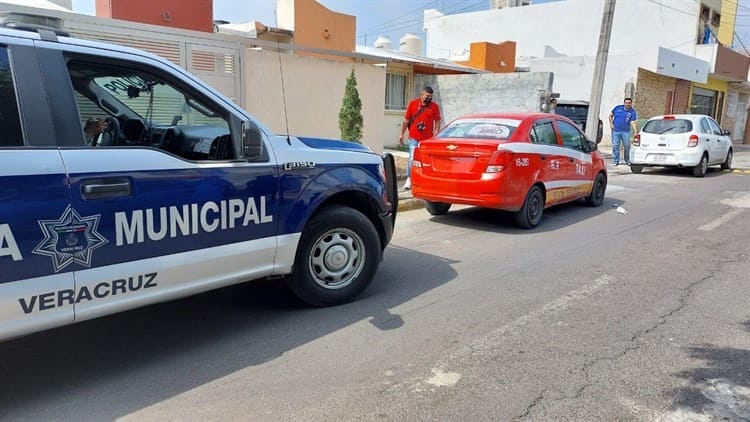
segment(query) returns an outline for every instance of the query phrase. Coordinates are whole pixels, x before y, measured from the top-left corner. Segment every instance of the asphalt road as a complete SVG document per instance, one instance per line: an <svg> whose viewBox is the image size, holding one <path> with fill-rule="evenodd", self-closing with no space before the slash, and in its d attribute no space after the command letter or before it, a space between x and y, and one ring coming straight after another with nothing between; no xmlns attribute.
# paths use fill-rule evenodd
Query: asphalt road
<svg viewBox="0 0 750 422"><path fill-rule="evenodd" d="M423 209L400 213L395 236L373 284L357 302L335 308L311 309L299 304L277 283L261 282L229 288L180 301L145 308L0 344L0 420L190 420L315 421L370 420L693 421L750 420L750 175L713 171L704 179L693 178L688 172L652 171L636 176L624 170L611 173L605 205L594 209L577 202L547 210L541 225L532 231L516 229L509 214L460 206L445 216L432 218Z"/></svg>

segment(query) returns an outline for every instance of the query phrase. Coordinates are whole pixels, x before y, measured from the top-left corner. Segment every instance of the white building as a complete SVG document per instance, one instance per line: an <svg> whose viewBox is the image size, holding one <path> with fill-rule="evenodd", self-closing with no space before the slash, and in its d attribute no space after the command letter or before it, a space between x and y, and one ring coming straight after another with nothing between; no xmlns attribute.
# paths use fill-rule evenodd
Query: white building
<svg viewBox="0 0 750 422"><path fill-rule="evenodd" d="M615 9L601 105L600 117L606 122L611 109L627 96L632 96L640 117L676 112L699 112L714 116L737 139L743 138L750 94L747 82L750 59L724 47L732 44L737 6L736 0L619 0ZM566 0L555 2L451 15L443 15L434 10L425 11L426 53L430 57L451 59L451 53L465 51L472 42L486 42L516 41L518 67L525 67L534 72L554 71L554 89L566 100L588 99L591 93L594 64L597 51L604 4L604 0ZM710 29L709 44L702 44L704 21Z"/></svg>

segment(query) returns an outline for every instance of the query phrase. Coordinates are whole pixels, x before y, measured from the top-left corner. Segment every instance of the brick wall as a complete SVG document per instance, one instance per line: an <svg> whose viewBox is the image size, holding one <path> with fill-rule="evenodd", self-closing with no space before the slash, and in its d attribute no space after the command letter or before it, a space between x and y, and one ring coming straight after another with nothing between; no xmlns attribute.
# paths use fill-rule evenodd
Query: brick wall
<svg viewBox="0 0 750 422"><path fill-rule="evenodd" d="M639 119L645 119L657 115L661 115L668 111L669 91L674 92L675 86L675 78L665 76L654 73L644 69L639 69L634 102L634 106L638 112Z"/></svg>

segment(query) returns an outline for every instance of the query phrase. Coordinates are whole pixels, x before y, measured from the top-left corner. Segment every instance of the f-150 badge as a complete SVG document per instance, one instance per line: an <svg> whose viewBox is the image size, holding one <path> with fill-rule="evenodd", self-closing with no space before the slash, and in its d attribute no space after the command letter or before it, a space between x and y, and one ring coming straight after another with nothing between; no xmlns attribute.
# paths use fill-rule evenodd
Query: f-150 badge
<svg viewBox="0 0 750 422"><path fill-rule="evenodd" d="M316 165L314 161L295 161L293 162L288 162L284 163L284 170L288 171L291 170L314 169Z"/></svg>

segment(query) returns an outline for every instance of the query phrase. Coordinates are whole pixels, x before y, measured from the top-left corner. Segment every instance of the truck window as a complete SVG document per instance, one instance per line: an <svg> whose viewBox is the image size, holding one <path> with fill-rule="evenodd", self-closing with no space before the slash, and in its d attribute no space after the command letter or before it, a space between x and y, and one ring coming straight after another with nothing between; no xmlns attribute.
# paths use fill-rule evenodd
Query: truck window
<svg viewBox="0 0 750 422"><path fill-rule="evenodd" d="M92 147L112 147L135 146L157 148L189 160L226 160L235 158L239 150L232 140L232 135L226 111L215 108L196 95L190 93L190 89L153 73L129 67L72 60L68 65L84 136L85 145Z"/></svg>
<svg viewBox="0 0 750 422"><path fill-rule="evenodd" d="M0 147L6 147L23 146L23 139L13 77L10 67L7 46L0 46Z"/></svg>

